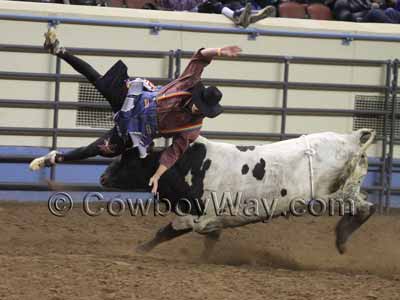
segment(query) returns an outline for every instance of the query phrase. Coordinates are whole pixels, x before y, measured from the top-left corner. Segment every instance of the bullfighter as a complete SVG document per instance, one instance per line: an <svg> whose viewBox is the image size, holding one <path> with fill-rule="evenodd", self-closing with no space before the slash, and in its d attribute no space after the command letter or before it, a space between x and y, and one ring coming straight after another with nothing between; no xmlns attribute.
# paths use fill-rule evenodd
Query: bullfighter
<svg viewBox="0 0 400 300"><path fill-rule="evenodd" d="M242 50L237 46L230 46L219 48L202 48L196 51L182 74L176 79L164 86L156 86L147 80L139 78L130 79L127 72L128 68L120 59L102 76L91 66L86 62L70 53L67 49L61 46L54 27L50 27L45 34L44 48L52 54L62 59L87 78L105 98L111 106L114 116L114 127L97 140L87 146L78 148L65 153L54 150L44 156L34 159L30 164L30 169L35 171L45 167L50 167L57 163L80 160L99 155L106 157L114 157L119 155L129 148L137 147L142 158L147 155L147 148L155 137L172 137L172 144L163 151L159 161L159 166L149 182L154 194L157 190L159 178L179 159L193 141L199 136L204 117L215 118L224 111L220 103L222 96L221 90L214 86L205 87L201 81L201 75L204 69L215 56L236 57Z"/></svg>

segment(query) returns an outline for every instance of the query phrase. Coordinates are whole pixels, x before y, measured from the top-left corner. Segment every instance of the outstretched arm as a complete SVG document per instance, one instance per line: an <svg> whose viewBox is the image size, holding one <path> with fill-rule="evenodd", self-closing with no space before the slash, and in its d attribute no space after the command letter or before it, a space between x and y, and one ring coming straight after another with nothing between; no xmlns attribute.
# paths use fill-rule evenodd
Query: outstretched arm
<svg viewBox="0 0 400 300"><path fill-rule="evenodd" d="M150 191L154 194L157 193L158 187L158 182L160 178L168 169L165 165L161 164L160 164L154 175L150 178L149 182L149 186L152 186L152 191Z"/></svg>
<svg viewBox="0 0 400 300"><path fill-rule="evenodd" d="M189 82L189 86L186 88L192 88L193 82L197 82L200 78L204 68L210 63L213 57L217 56L234 57L238 55L242 51L240 47L236 46L229 46L221 48L202 48L196 52L191 59L189 63L183 72L180 76L181 83L183 78L192 78Z"/></svg>
<svg viewBox="0 0 400 300"><path fill-rule="evenodd" d="M163 152L160 158L160 164L154 175L150 179L149 186L152 186L152 193L156 193L158 188L158 181L161 176L180 158L187 149L192 142L199 136L200 130L199 129L180 133L174 136L172 144L167 148Z"/></svg>
<svg viewBox="0 0 400 300"><path fill-rule="evenodd" d="M225 46L227 47L217 48L206 48L201 50L201 55L208 58L212 58L216 56L234 57L238 56L238 55L242 50L240 47L236 46Z"/></svg>

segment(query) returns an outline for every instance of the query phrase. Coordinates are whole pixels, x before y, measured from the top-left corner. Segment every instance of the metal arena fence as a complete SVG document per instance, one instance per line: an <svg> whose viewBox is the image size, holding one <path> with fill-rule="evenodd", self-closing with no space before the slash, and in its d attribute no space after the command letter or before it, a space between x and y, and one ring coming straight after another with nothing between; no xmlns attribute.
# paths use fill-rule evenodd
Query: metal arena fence
<svg viewBox="0 0 400 300"><path fill-rule="evenodd" d="M391 195L400 195L400 187L393 187L392 180L393 167L400 167L400 163L394 163L394 145L399 144L400 140L395 134L396 119L400 119L400 112L397 108L398 80L399 60L368 60L275 56L264 55L241 55L238 60L246 62L268 62L283 64L283 78L279 81L215 79L203 79L204 83L220 86L241 87L252 87L283 90L281 107L224 106L224 114L278 115L281 117L280 132L257 133L253 132L236 132L202 131L202 135L208 138L239 140L277 141L298 137L302 134L291 134L286 132L287 117L292 116L321 116L383 118L382 134L376 138L382 142L380 161L371 162L369 168L379 168L379 183L365 188L366 192L379 194L379 206L381 212L389 210ZM53 139L51 149L57 149L58 137L97 137L108 131L101 129L73 129L59 128L59 110L75 110L83 108L110 109L108 103L85 103L73 101L60 101L60 82L87 82L85 78L79 75L67 75L61 73L61 59L57 57L55 73L0 72L0 79L55 82L54 101L0 99L0 107L13 108L37 108L53 110L53 127L47 128L0 127L0 135L10 135L49 136ZM381 67L385 69L386 76L384 85L335 84L327 83L294 82L289 80L290 68L293 64ZM367 92L376 92L384 95L382 110L351 109L303 108L288 107L288 93L290 89L300 90ZM151 29L151 33L155 34L162 29L248 34L250 39L262 34L274 34L274 32L257 30L217 28L196 26L176 26L168 29L162 24L123 22L66 18L11 15L0 14L0 19L43 22L135 27L146 27ZM157 84L164 84L179 76L181 69L181 58L189 58L194 53L180 50L160 51L141 51L98 49L68 48L75 55L151 58L168 58L168 75L164 78L147 78ZM384 36L353 35L314 33L304 33L299 36L335 39L342 39L346 43L354 39L373 40L394 40ZM13 183L0 180L0 190L49 191L47 184L22 182ZM46 53L41 47L35 46L0 44L0 52L37 53ZM28 163L35 157L29 156L1 155L0 163ZM89 190L98 191L103 189L97 185L66 184L62 187L67 190ZM110 159L96 158L78 162L80 164L108 164ZM52 167L49 180L54 180L56 176L56 167ZM289 35L282 32L275 32L275 35ZM171 23L165 25L171 27Z"/></svg>

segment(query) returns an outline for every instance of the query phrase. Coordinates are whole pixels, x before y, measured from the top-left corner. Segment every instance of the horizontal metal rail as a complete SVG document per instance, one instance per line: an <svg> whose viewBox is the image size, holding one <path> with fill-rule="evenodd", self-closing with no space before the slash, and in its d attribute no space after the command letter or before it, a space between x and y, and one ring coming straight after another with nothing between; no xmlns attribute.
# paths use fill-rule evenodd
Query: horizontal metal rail
<svg viewBox="0 0 400 300"><path fill-rule="evenodd" d="M197 25L175 24L156 22L139 22L120 20L113 20L89 18L66 17L56 16L40 16L29 14L13 14L1 13L0 20L26 21L31 22L47 22L69 24L120 27L143 28L151 29L154 34L161 30L185 31L194 32L220 33L235 34L246 34L253 37L262 36L277 36L299 38L339 39L349 42L355 40L379 41L394 42L400 42L400 37L396 35L370 34L323 32L319 31L307 32L295 30L291 31L287 30L281 30L273 29L269 30L254 28L249 28L245 29L233 27L227 28L228 27L205 26Z"/></svg>
<svg viewBox="0 0 400 300"><path fill-rule="evenodd" d="M340 117L367 116L379 116L390 115L390 112L387 112L379 110L362 110L340 109L328 109L310 108L290 107L286 108L276 107L270 107L248 106L224 106L224 113L230 113L235 114L239 113L244 114L267 115L265 114L274 115L280 115L283 110L289 115L319 116L336 116ZM0 100L0 108L2 105L2 100ZM400 112L396 114L400 116Z"/></svg>
<svg viewBox="0 0 400 300"><path fill-rule="evenodd" d="M37 156L31 155L17 155L19 156L14 155L0 154L0 163L28 163L32 161L33 159L37 158ZM114 158L97 157L95 158L90 158L82 160L76 161L66 162L62 162L62 164L68 164L89 165L107 165L111 163L114 159ZM154 152L158 152L162 151L166 148L164 147L154 147L153 150Z"/></svg>
<svg viewBox="0 0 400 300"><path fill-rule="evenodd" d="M21 183L9 182L0 182L0 190L7 190L30 191L49 191L53 190L72 191L104 191L104 192L108 191L112 192L113 191L124 191L124 190L112 188L105 188L99 185L92 184L72 183L60 183L56 182L42 183L33 183L25 182ZM148 192L142 189L135 189L134 192Z"/></svg>
<svg viewBox="0 0 400 300"><path fill-rule="evenodd" d="M0 71L0 79L13 80L23 80L32 81L51 82L55 81L59 79L61 83L62 82L88 82L85 77L80 75L68 74L57 75L52 73L44 73L22 72L14 72ZM170 80L169 78L151 77L146 78L156 84L167 84Z"/></svg>
<svg viewBox="0 0 400 300"><path fill-rule="evenodd" d="M292 64L302 64L321 65L350 66L381 67L388 63L388 60L375 60L353 59L340 59L334 58L312 57L290 56L268 55L241 54L235 58L235 61L258 62L285 63L283 62L288 61ZM180 50L182 58L189 58L196 52L188 51L184 51ZM212 60L228 60L232 61L232 59L228 57L216 57Z"/></svg>
<svg viewBox="0 0 400 300"><path fill-rule="evenodd" d="M26 155L17 155L19 156L11 155L0 155L0 163L29 163L34 159L38 156ZM89 165L106 165L112 162L113 159L109 158L94 158L92 159L87 159L74 162L64 162L61 164L70 164Z"/></svg>
<svg viewBox="0 0 400 300"><path fill-rule="evenodd" d="M340 117L365 116L369 116L374 117L378 116L391 115L391 113L379 110L362 110L340 109L297 108L293 107L284 109L280 107L241 106L224 106L224 113L239 114L271 115L279 115L284 110L290 115L319 116L336 116ZM31 108L52 109L55 105L54 101L34 100L1 99L0 99L0 107L11 108ZM57 104L60 109L69 109L73 110L81 108L90 108L105 109L109 110L110 108L109 104L105 101L102 103L87 103L72 101L62 101ZM400 111L395 115L400 117Z"/></svg>
<svg viewBox="0 0 400 300"><path fill-rule="evenodd" d="M89 129L57 128L56 129L50 128L33 128L11 127L0 127L0 135L11 135L34 136L52 136L55 131L59 136L70 137L77 137L79 134L79 137L98 137L102 135L108 131L103 129Z"/></svg>
<svg viewBox="0 0 400 300"><path fill-rule="evenodd" d="M11 155L0 155L0 163L29 163L38 156L31 155L17 155L19 156ZM114 159L110 158L89 158L91 159L79 160L81 161L64 162L61 164L68 164L89 165L107 165L111 163ZM368 163L369 167L369 171L373 171L375 167L379 167L384 163L377 161L373 161ZM392 167L400 167L400 162L394 162ZM158 147L156 151L160 151L164 148Z"/></svg>
<svg viewBox="0 0 400 300"><path fill-rule="evenodd" d="M386 89L386 86L368 85L342 84L308 83L310 82L288 82L287 87L291 89L302 90L314 90L345 91L376 92L384 93ZM13 80L45 81L53 82L58 79L62 82L87 82L85 77L78 75L68 74L58 75L50 73L15 72L0 71L0 79ZM204 78L202 80L205 84L236 87L255 87L262 88L283 89L286 84L282 81L272 81L250 80L224 79L218 79ZM165 84L169 82L169 78L150 77L148 79L156 84Z"/></svg>
<svg viewBox="0 0 400 300"><path fill-rule="evenodd" d="M60 128L56 129L48 128L34 128L12 127L0 127L0 135L4 135L11 136L9 135L24 136L36 136L51 137L55 131L59 136L66 137L98 137L106 133L109 130L101 129L89 129L67 128ZM212 139L230 139L245 140L268 141L278 141L282 137L285 139L295 138L301 136L301 134L297 134L287 133L283 135L279 133L265 133L243 132L206 131L202 131L201 133L204 137Z"/></svg>
<svg viewBox="0 0 400 300"><path fill-rule="evenodd" d="M58 136L69 137L97 137L104 134L109 130L99 129L82 129L60 128L55 129L51 128L34 128L12 127L0 127L0 135L11 135L34 136L52 136L54 132L57 132ZM202 131L202 135L207 138L227 139L250 140L257 140L261 141L276 140L281 137L281 133L265 133L243 132L232 132L210 131ZM292 138L300 136L302 134L284 134L285 138Z"/></svg>
<svg viewBox="0 0 400 300"><path fill-rule="evenodd" d="M382 187L380 186L373 186L369 187L364 187L360 189L363 190L369 193L372 193L377 192L382 190ZM400 195L400 188L391 188L387 190L390 190L391 194L396 195Z"/></svg>
<svg viewBox="0 0 400 300"><path fill-rule="evenodd" d="M349 91L372 92L378 92L383 93L386 88L385 86L373 85L341 84L329 84L313 82L295 82L291 81L286 84L289 89L304 90L336 91ZM285 81L274 81L252 80L226 79L221 79L203 78L202 81L204 84L211 85L227 86L236 87L248 87L263 88L280 89L284 89L285 85Z"/></svg>
<svg viewBox="0 0 400 300"><path fill-rule="evenodd" d="M338 59L318 57L283 56L273 55L263 55L241 54L235 58L235 61L257 62L269 62L282 63L287 60L294 64L332 65L353 66L378 67L384 66L389 61L385 60L374 60L352 59ZM165 51L137 50L130 50L95 48L86 48L68 47L68 50L76 55L97 56L127 57L158 58L167 57L171 52ZM26 52L33 53L40 53L47 54L49 53L40 46L13 44L0 44L0 51L5 52L17 52L22 53ZM180 51L182 58L189 58L195 53L191 51ZM215 57L214 60L228 60L232 61L232 59L227 57Z"/></svg>
<svg viewBox="0 0 400 300"><path fill-rule="evenodd" d="M68 47L68 50L76 55L95 56L127 57L150 58L161 58L166 57L170 55L170 51L134 50L108 49L88 48L84 48ZM42 53L48 55L48 51L44 50L43 46L24 45L12 44L0 44L0 52L14 52L21 53L25 52L34 53Z"/></svg>

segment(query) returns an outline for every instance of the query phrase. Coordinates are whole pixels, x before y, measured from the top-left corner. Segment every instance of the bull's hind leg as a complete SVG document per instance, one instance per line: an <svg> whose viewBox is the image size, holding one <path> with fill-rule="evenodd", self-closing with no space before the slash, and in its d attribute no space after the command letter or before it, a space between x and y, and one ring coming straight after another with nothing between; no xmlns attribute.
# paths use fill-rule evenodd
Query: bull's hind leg
<svg viewBox="0 0 400 300"><path fill-rule="evenodd" d="M153 239L138 246L136 249L138 252L145 253L149 252L157 246L162 243L173 239L187 233L192 231L192 229L187 229L177 230L173 228L171 223L168 224L168 225L158 231Z"/></svg>
<svg viewBox="0 0 400 300"><path fill-rule="evenodd" d="M207 233L205 237L204 244L204 249L201 257L203 260L207 260L210 256L212 253L214 249L216 244L220 238L222 231L220 230L216 231L215 231Z"/></svg>

